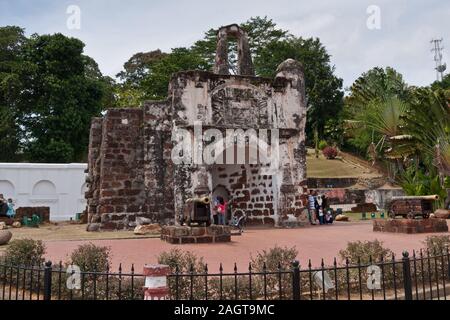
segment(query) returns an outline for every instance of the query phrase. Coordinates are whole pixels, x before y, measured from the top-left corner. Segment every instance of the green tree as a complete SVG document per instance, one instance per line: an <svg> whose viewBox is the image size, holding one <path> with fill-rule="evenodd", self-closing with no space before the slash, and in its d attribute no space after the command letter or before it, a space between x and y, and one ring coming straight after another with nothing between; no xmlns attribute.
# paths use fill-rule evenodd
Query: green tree
<svg viewBox="0 0 450 320"><path fill-rule="evenodd" d="M305 70L307 93L309 105L307 132L311 141L315 130L323 136L326 123L331 119L339 118L343 103L342 80L334 75L335 69L330 63L330 57L325 48L318 39L304 39L294 37L287 31L280 28L270 19L266 17L253 17L240 25L247 32L257 75L265 77L274 77L279 64L289 58L296 59L303 63ZM139 104L146 99L160 99L166 97L168 84L172 73L189 69L211 70L214 64L218 29L211 29L205 33L204 38L198 41L189 49L183 48L175 49L169 54L163 54L160 50L144 54L140 53L135 55L124 65L124 71L118 75L123 82L116 89L116 93L120 98L119 105ZM236 41L229 41L229 57L231 68L236 64L237 56Z"/></svg>
<svg viewBox="0 0 450 320"><path fill-rule="evenodd" d="M348 120L346 123L347 128L351 135L347 142L355 148L359 154L366 156L369 152L369 157L375 160L384 154L383 151L386 145L382 143L386 136L386 130L378 130L372 126L371 118L378 117L378 127L384 115L385 121L391 121L389 132L393 132L392 123L398 115L392 107L389 113L389 105L385 102L395 100L397 105L408 100L409 90L401 75L392 68L388 67L384 69L376 67L361 75L355 82L350 89L350 95L345 98L344 118ZM390 120L387 117L391 116Z"/></svg>
<svg viewBox="0 0 450 320"><path fill-rule="evenodd" d="M439 89L450 90L450 74L446 74L448 75L445 75L442 81L438 81L434 82L431 86L431 88L435 90Z"/></svg>
<svg viewBox="0 0 450 320"><path fill-rule="evenodd" d="M185 48L174 48L171 53L166 55L151 65L151 72L142 80L141 85L145 93L144 99L149 100L147 99L155 100L167 98L168 90L168 85L173 74L181 71L190 70L206 70L206 65L203 59L191 49Z"/></svg>
<svg viewBox="0 0 450 320"><path fill-rule="evenodd" d="M138 106L143 102L147 100L161 100L167 97L169 83L173 74L185 70L207 70L207 65L200 55L194 51L188 48L174 48L170 54L164 53L158 50L146 53L139 53L133 56L124 66L124 70L117 75L123 82L116 85L115 93L117 98L116 105L122 107Z"/></svg>
<svg viewBox="0 0 450 320"><path fill-rule="evenodd" d="M0 160L5 162L16 161L19 159L20 145L20 130L17 118L18 116L16 103L17 97L20 93L21 83L19 75L22 65L22 60L20 55L23 47L26 41L24 34L24 30L18 27L10 26L0 28L0 143L1 147Z"/></svg>
<svg viewBox="0 0 450 320"><path fill-rule="evenodd" d="M251 52L253 57L258 57L263 49L272 42L279 41L286 39L290 36L288 32L277 27L273 20L266 17L258 17L252 17L248 20L240 25L241 28L247 32ZM192 47L193 51L201 56L206 63L207 69L211 70L214 65L216 49L218 29L210 29L205 35L203 39L196 42ZM229 61L232 68L236 65L237 59L237 48L236 41L230 39L229 44Z"/></svg>
<svg viewBox="0 0 450 320"><path fill-rule="evenodd" d="M318 38L303 39L292 36L285 40L273 41L260 50L259 54L255 58L255 67L259 75L266 77L274 77L275 75L277 66L286 59L291 58L299 61L304 65L306 84L306 91L308 103L307 134L309 139L312 140L315 134L318 137L323 136L326 123L331 119L339 118L343 105L343 93L342 89L343 81L334 75L335 69L330 62L330 56Z"/></svg>
<svg viewBox="0 0 450 320"><path fill-rule="evenodd" d="M49 162L62 163L78 161L82 161L86 158L89 135L89 130L92 117L99 115L102 109L102 104L105 100L105 92L108 81L102 77L95 62L83 54L84 45L80 40L66 37L60 33L53 35L33 35L25 45L22 54L24 62L27 66L20 72L21 84L21 91L16 103L20 114L19 122L23 130L26 138L24 147L28 160L38 162Z"/></svg>

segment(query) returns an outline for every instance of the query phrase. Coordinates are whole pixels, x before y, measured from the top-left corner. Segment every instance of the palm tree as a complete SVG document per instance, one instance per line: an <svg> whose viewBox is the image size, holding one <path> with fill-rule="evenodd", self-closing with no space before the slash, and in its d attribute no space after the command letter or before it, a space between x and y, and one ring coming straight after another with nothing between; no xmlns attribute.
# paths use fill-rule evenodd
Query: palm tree
<svg viewBox="0 0 450 320"><path fill-rule="evenodd" d="M429 88L419 88L413 91L409 110L405 116L405 121L406 125L405 130L409 134L414 137L414 142L417 148L421 153L422 161L430 167L434 166L442 177L450 175L450 100L442 89L433 90Z"/></svg>

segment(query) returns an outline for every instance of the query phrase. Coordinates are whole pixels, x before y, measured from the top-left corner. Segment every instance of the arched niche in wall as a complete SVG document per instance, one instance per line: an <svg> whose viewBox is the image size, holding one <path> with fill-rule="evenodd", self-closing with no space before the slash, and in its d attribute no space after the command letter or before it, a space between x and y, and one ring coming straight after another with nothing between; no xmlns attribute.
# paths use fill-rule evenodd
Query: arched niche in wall
<svg viewBox="0 0 450 320"><path fill-rule="evenodd" d="M50 217L52 220L52 216L58 215L59 207L59 199L56 187L54 183L47 180L43 180L36 183L33 187L32 191L32 195L30 199L34 206L41 206L50 208Z"/></svg>
<svg viewBox="0 0 450 320"><path fill-rule="evenodd" d="M0 194L3 194L6 199L10 198L14 198L15 194L15 187L12 182L11 182L7 180L0 180Z"/></svg>
<svg viewBox="0 0 450 320"><path fill-rule="evenodd" d="M40 181L34 185L32 193L35 196L57 196L56 187L51 181L43 180L44 181Z"/></svg>

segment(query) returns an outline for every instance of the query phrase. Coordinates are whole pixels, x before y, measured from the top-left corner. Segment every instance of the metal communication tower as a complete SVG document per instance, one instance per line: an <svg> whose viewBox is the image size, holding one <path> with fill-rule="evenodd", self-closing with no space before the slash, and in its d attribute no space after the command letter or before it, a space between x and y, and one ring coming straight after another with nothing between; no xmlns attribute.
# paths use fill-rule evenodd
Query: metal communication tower
<svg viewBox="0 0 450 320"><path fill-rule="evenodd" d="M444 76L444 72L447 68L447 65L444 63L442 63L442 52L444 48L441 45L443 40L442 38L440 39L435 39L431 40L433 47L431 51L435 53L434 61L436 62L436 68L435 68L437 75L437 81L442 81Z"/></svg>

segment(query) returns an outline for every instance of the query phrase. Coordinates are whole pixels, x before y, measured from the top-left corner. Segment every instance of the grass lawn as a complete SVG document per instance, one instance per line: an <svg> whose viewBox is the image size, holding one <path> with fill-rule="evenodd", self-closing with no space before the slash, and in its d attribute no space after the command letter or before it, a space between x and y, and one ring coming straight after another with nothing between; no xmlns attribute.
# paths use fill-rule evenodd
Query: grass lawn
<svg viewBox="0 0 450 320"><path fill-rule="evenodd" d="M307 160L307 169L308 177L315 178L339 178L362 177L367 177L367 178L380 176L376 171L358 164L338 158L334 160L329 160L324 157L321 152L318 160L315 156L315 153L313 149L308 149Z"/></svg>
<svg viewBox="0 0 450 320"><path fill-rule="evenodd" d="M355 222L359 221L363 221L362 218L362 213L359 213L347 212L343 214L349 217L351 221ZM371 214L372 214L371 212L366 214L366 220L372 220ZM377 212L375 216L375 219L381 219L381 212ZM388 218L387 217L386 213L384 218Z"/></svg>
<svg viewBox="0 0 450 320"><path fill-rule="evenodd" d="M71 224L63 223L56 225L48 224L42 225L38 228L28 228L24 227L17 229L9 229L13 234L13 239L18 239L31 238L36 240L53 241L59 241L63 240L65 241L96 240L104 240L127 239L150 238L156 236L137 236L131 231L121 231L99 232L86 232L86 225L80 224Z"/></svg>

